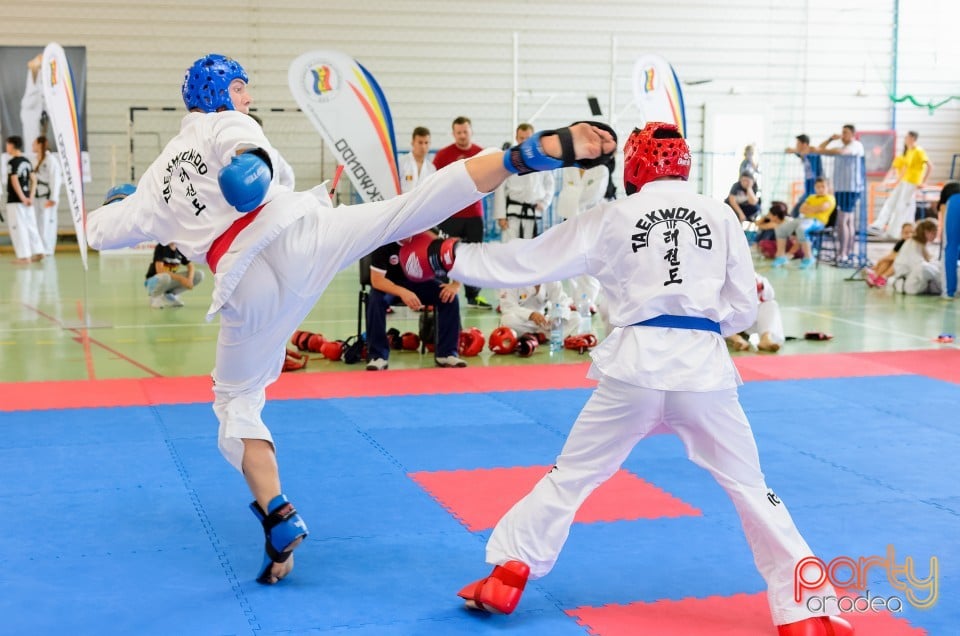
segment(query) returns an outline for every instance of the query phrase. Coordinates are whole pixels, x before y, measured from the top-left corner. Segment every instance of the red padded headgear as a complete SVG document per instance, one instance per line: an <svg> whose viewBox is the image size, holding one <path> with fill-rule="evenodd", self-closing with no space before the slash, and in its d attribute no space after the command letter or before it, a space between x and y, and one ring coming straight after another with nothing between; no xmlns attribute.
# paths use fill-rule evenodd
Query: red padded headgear
<svg viewBox="0 0 960 636"><path fill-rule="evenodd" d="M291 338L291 344L297 347L298 350L303 351L309 350L308 345L309 338L316 334L306 331L298 330L294 332Z"/></svg>
<svg viewBox="0 0 960 636"><path fill-rule="evenodd" d="M343 341L338 340L336 341L326 341L321 345L320 350L321 355L325 358L332 361L339 361L343 356Z"/></svg>
<svg viewBox="0 0 960 636"><path fill-rule="evenodd" d="M482 350L485 343L485 339L480 333L479 337L476 329L461 331L458 350L461 357L472 357L478 355Z"/></svg>
<svg viewBox="0 0 960 636"><path fill-rule="evenodd" d="M326 340L322 334L311 334L307 340L307 350L316 353L321 353L321 349Z"/></svg>
<svg viewBox="0 0 960 636"><path fill-rule="evenodd" d="M649 182L662 177L679 177L687 181L691 166L691 157L688 145L681 135L676 125L659 122L648 122L643 129L634 129L624 147L624 186L627 193L632 194Z"/></svg>
<svg viewBox="0 0 960 636"><path fill-rule="evenodd" d="M420 346L420 339L418 335L412 332L406 332L400 335L401 341L401 346L402 350L411 351L416 351Z"/></svg>
<svg viewBox="0 0 960 636"><path fill-rule="evenodd" d="M597 338L592 334L583 334L581 335L573 335L566 337L563 343L565 349L575 350L582 354L599 344Z"/></svg>
<svg viewBox="0 0 960 636"><path fill-rule="evenodd" d="M517 345L517 334L512 328L501 326L493 330L489 337L489 349L497 354L508 354L513 352Z"/></svg>

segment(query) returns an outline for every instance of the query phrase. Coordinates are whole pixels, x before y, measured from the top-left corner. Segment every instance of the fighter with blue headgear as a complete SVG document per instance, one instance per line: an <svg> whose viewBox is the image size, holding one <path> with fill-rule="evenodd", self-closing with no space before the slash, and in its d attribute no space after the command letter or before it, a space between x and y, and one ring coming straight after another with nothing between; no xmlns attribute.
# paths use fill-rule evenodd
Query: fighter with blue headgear
<svg viewBox="0 0 960 636"><path fill-rule="evenodd" d="M245 70L237 61L219 54L210 54L197 60L186 71L181 89L183 100L188 110L210 113L236 109L230 91L244 91L249 79ZM272 163L268 153L260 148L253 148L238 154L219 173L218 180L225 199L240 212L247 213L257 208L265 197L272 178Z"/></svg>
<svg viewBox="0 0 960 636"><path fill-rule="evenodd" d="M104 200L104 206L124 199L136 191L136 187L128 183L112 186L105 195Z"/></svg>
<svg viewBox="0 0 960 636"><path fill-rule="evenodd" d="M181 90L184 102L188 110L198 109L204 112L217 112L223 110L235 110L230 95L230 84L237 78L245 84L249 83L248 75L242 66L233 59L217 54L211 54L197 60L186 71Z"/></svg>
<svg viewBox="0 0 960 636"><path fill-rule="evenodd" d="M496 188L508 173L500 153L477 156L441 169L414 191L386 201L350 206L349 215L335 210L324 185L299 193L279 178L281 156L249 114L252 98L247 91L248 74L239 63L223 55L208 55L194 62L185 73L181 92L187 111L179 130L144 171L132 196L90 212L87 225L88 242L93 249L115 249L150 242L175 245L188 260L205 263L215 275L208 318L220 317L213 379L214 411L219 422L218 445L223 455L243 476L256 501L251 507L265 531L265 557L256 580L270 585L288 576L294 565L292 553L307 535L307 527L282 490L274 438L262 418L267 388L281 374L290 335L302 323L335 275L378 247L405 238L434 225ZM592 158L616 149L608 132L583 123L567 130L567 146L550 136L541 141L529 159L518 158L509 165L536 169L547 164L544 157Z"/></svg>

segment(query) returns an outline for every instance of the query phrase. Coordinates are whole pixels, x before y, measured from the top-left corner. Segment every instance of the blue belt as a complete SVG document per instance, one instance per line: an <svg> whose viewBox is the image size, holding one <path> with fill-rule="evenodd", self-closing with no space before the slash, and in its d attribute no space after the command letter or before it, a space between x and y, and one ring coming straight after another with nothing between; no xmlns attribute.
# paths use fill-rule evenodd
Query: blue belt
<svg viewBox="0 0 960 636"><path fill-rule="evenodd" d="M699 317L672 315L660 315L655 317L641 322L635 323L630 326L648 326L665 327L694 330L711 331L720 334L721 330L718 322L705 318Z"/></svg>

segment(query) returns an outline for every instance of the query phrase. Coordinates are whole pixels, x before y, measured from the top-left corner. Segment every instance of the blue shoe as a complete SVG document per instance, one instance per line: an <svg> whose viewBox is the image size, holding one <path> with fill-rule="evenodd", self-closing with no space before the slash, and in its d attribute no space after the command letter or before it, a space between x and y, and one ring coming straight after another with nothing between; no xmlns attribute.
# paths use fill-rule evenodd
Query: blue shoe
<svg viewBox="0 0 960 636"><path fill-rule="evenodd" d="M799 266L800 269L807 269L815 264L815 260L812 258L804 258L801 262Z"/></svg>
<svg viewBox="0 0 960 636"><path fill-rule="evenodd" d="M153 276L145 280L144 284L147 290L148 296L155 296L155 293L159 280L157 276Z"/></svg>
<svg viewBox="0 0 960 636"><path fill-rule="evenodd" d="M787 261L787 257L781 256L780 257L776 257L773 261L771 265L774 268L780 268L786 265Z"/></svg>
<svg viewBox="0 0 960 636"><path fill-rule="evenodd" d="M274 563L283 563L287 561L295 548L308 536L307 526L296 510L282 493L272 499L268 505L269 512L265 513L255 500L249 506L263 526L265 537L265 550L264 559L257 578L257 583L270 584L277 582L270 574Z"/></svg>

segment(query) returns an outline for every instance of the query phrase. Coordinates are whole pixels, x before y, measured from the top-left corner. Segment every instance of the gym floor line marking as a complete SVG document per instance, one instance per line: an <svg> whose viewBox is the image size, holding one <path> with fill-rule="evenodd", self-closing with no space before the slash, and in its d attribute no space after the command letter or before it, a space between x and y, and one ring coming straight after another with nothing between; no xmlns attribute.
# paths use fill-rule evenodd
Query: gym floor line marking
<svg viewBox="0 0 960 636"><path fill-rule="evenodd" d="M59 331L61 328L53 327L19 327L15 328L0 328L0 333L8 334L13 333L37 332L50 331Z"/></svg>
<svg viewBox="0 0 960 636"><path fill-rule="evenodd" d="M929 342L930 338L911 333L888 329L868 324L869 323L855 321L823 313L798 308L794 308L795 311L806 314L830 319L831 320L845 323L899 336L903 336L922 341Z"/></svg>
<svg viewBox="0 0 960 636"><path fill-rule="evenodd" d="M91 348L91 339L87 328L81 329L73 329L74 333L78 333L80 342L83 348L88 377L91 381L95 379L95 371L93 358ZM77 312L79 320L82 322L84 318L83 306L82 301L77 299Z"/></svg>
<svg viewBox="0 0 960 636"><path fill-rule="evenodd" d="M29 305L25 303L20 303L25 307L52 322L59 325L63 330L72 332L75 336L75 340L85 347L85 354L89 353L86 348L90 345L94 345L99 347L155 377L163 377L161 374L100 341L89 337L89 329L80 329L69 327L65 327L60 320L50 315L35 307ZM91 381L93 378L92 359L90 359L88 365L88 371Z"/></svg>

